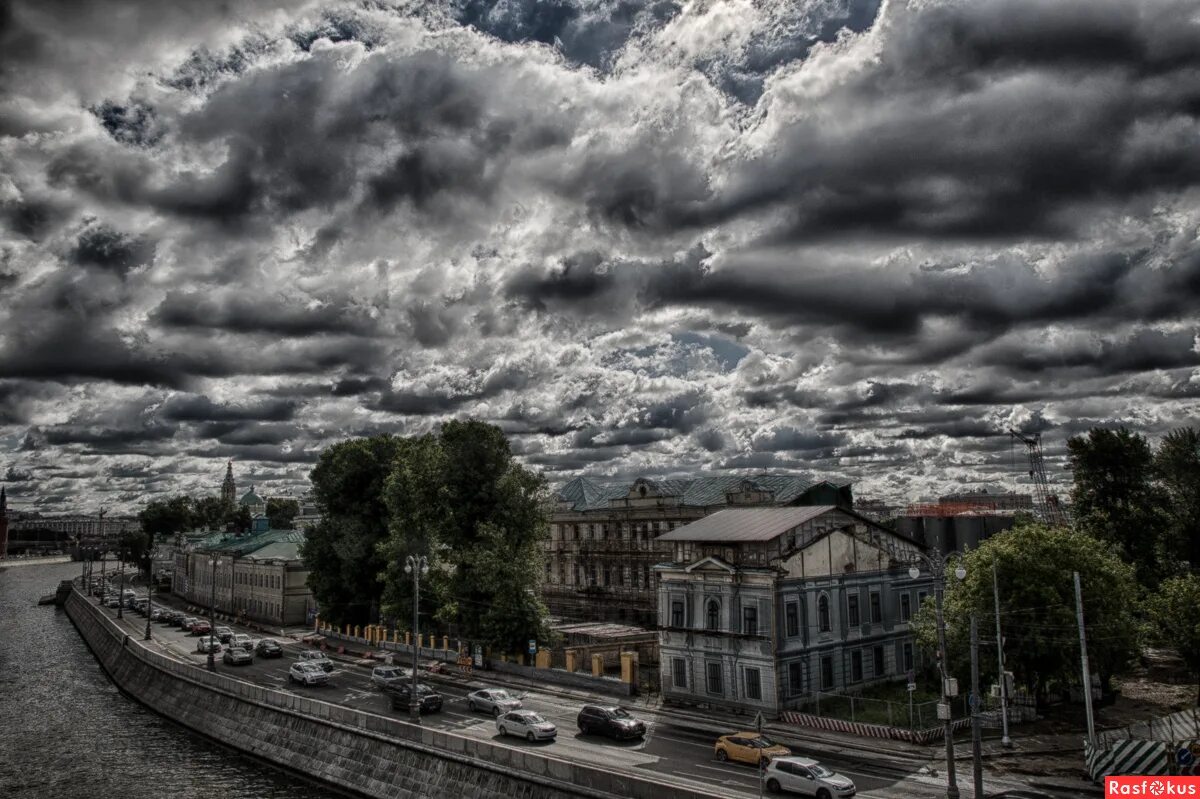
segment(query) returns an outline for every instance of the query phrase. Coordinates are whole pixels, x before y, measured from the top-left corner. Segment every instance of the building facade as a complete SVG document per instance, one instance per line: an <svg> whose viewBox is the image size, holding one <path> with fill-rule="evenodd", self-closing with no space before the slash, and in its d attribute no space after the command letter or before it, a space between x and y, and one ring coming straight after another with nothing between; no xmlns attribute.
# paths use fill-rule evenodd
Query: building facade
<svg viewBox="0 0 1200 799"><path fill-rule="evenodd" d="M816 692L850 692L873 683L905 679L919 665L910 619L933 588L927 569L914 581L907 568L919 559L920 547L914 542L850 510L832 506L728 509L662 535L659 540L672 548L671 561L657 566L660 675L663 698L675 701L775 715L810 698Z"/></svg>
<svg viewBox="0 0 1200 799"><path fill-rule="evenodd" d="M1031 494L1010 492L990 491L985 487L978 490L947 494L939 497L939 502L943 504L962 505L985 511L1014 512L1022 512L1033 513L1034 509L1033 498Z"/></svg>
<svg viewBox="0 0 1200 799"><path fill-rule="evenodd" d="M0 560L6 559L8 550L8 534L9 526L6 489L0 485Z"/></svg>
<svg viewBox="0 0 1200 799"><path fill-rule="evenodd" d="M671 546L661 542L659 536L722 509L741 506L800 505L826 504L850 507L852 503L851 486L808 482L796 476L759 474L752 477L705 477L687 480L654 480L639 478L632 482L602 483L581 476L565 484L557 491L547 543L543 597L554 616L581 621L615 621L652 628L656 625L657 597L653 567L670 556Z"/></svg>
<svg viewBox="0 0 1200 799"><path fill-rule="evenodd" d="M217 612L241 617L247 620L280 625L307 624L312 593L307 585L307 568L300 557L299 550L304 538L303 531L265 529L264 519L256 519L256 530L247 535L217 533L183 546L176 550L172 591L186 600L202 606L214 605Z"/></svg>

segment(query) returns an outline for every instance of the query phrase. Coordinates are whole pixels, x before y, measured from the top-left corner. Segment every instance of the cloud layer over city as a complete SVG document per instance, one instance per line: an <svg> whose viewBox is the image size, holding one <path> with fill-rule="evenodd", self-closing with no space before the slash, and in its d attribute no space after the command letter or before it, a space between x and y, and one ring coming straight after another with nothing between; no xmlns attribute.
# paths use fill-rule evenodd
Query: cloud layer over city
<svg viewBox="0 0 1200 799"><path fill-rule="evenodd" d="M0 6L0 475L20 510L129 509L160 492L214 493L230 458L241 483L299 492L322 446L352 435L425 432L451 416L474 416L502 426L522 460L550 477L788 471L855 483L855 495L907 499L980 484L1013 489L1029 479L1006 429L1043 433L1054 481L1063 483L1065 439L1098 424L1125 424L1152 437L1196 420L1200 372L1200 11L1186 1L873 0L567 0L173 3L21 0Z"/></svg>

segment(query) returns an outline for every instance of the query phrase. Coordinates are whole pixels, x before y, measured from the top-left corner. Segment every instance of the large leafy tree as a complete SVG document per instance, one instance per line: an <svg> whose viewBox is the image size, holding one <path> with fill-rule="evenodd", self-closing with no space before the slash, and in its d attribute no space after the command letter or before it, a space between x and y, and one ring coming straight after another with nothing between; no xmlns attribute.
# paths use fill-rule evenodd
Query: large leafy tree
<svg viewBox="0 0 1200 799"><path fill-rule="evenodd" d="M138 569L146 575L150 574L154 537L149 533L143 530L128 530L121 536L120 545L122 549L126 554L127 561L137 564Z"/></svg>
<svg viewBox="0 0 1200 799"><path fill-rule="evenodd" d="M390 564L386 577L388 610L403 619L411 607L411 577L402 571L406 554L425 554L431 560L428 594L437 619L453 626L461 636L495 645L509 651L521 651L527 639L547 640L546 610L538 594L543 571L542 541L548 533L545 480L517 463L500 428L475 420L445 422L437 436L414 440L398 459L387 486L387 501L392 513L392 534L384 548Z"/></svg>
<svg viewBox="0 0 1200 799"><path fill-rule="evenodd" d="M1197 705L1200 706L1200 620L1196 612L1200 605L1200 576L1190 573L1165 580L1149 598L1147 610L1153 637L1158 644L1174 649L1180 654L1192 675L1198 682Z"/></svg>
<svg viewBox="0 0 1200 799"><path fill-rule="evenodd" d="M1139 592L1132 567L1104 543L1082 533L1026 520L1002 535L991 537L961 559L967 575L960 583L950 568L946 579L945 612L950 672L961 679L969 673L969 619L975 613L984 640L994 628L993 565L996 569L1005 646L1006 667L1013 671L1016 681L1042 697L1053 682L1079 682L1080 666L1073 572L1080 573L1090 664L1106 684L1114 676L1123 674L1138 651L1137 626L1133 613ZM936 630L931 597L917 616L918 642L929 651L936 651ZM994 655L980 658L982 678L992 681L997 674L993 648L984 648Z"/></svg>
<svg viewBox="0 0 1200 799"><path fill-rule="evenodd" d="M1170 534L1167 541L1167 555L1187 560L1192 569L1200 569L1200 431L1191 426L1172 430L1162 441L1155 457L1155 464L1162 487L1169 499Z"/></svg>
<svg viewBox="0 0 1200 799"><path fill-rule="evenodd" d="M401 439L387 434L341 442L325 449L311 475L313 494L325 511L323 523L308 531L301 553L309 570L308 583L320 607L322 617L337 623L363 624L371 622L378 609L383 587L380 577L386 564L378 545L387 538L389 518L383 495L384 483L403 444Z"/></svg>
<svg viewBox="0 0 1200 799"><path fill-rule="evenodd" d="M292 529L293 519L299 512L299 505L296 500L283 498L268 498L266 504L266 514L271 528L281 530Z"/></svg>
<svg viewBox="0 0 1200 799"><path fill-rule="evenodd" d="M1165 551L1165 536L1170 523L1166 511L1166 497L1155 481L1154 457L1146 438L1123 428L1114 430L1094 428L1087 435L1069 438L1068 446L1074 481L1072 496L1077 528L1100 540L1114 545L1126 560L1134 564L1139 582L1146 586L1154 586L1171 569L1173 560Z"/></svg>
<svg viewBox="0 0 1200 799"><path fill-rule="evenodd" d="M224 504L218 496L207 496L193 501L193 526L205 530L217 530L224 529L225 523L230 520L230 511Z"/></svg>
<svg viewBox="0 0 1200 799"><path fill-rule="evenodd" d="M151 536L172 535L194 528L195 502L187 495L178 495L164 499L152 501L137 514L143 531Z"/></svg>

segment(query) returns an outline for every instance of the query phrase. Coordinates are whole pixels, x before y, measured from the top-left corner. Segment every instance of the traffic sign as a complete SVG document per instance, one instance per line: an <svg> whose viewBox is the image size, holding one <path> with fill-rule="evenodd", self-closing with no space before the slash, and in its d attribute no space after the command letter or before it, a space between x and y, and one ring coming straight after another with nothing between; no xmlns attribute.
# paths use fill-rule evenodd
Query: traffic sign
<svg viewBox="0 0 1200 799"><path fill-rule="evenodd" d="M917 689L917 684L914 682L909 682L907 685L907 692L915 692Z"/></svg>
<svg viewBox="0 0 1200 799"><path fill-rule="evenodd" d="M537 643L535 639L530 639L528 643L528 651L530 655L535 655L537 652Z"/></svg>

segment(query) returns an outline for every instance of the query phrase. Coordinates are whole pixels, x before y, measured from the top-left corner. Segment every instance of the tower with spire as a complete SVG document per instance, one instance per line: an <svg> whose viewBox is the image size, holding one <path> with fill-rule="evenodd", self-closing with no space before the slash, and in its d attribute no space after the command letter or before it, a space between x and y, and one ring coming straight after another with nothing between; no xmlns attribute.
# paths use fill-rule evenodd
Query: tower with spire
<svg viewBox="0 0 1200 799"><path fill-rule="evenodd" d="M8 534L9 524L7 514L7 506L6 489L0 485L0 560L4 560L7 556Z"/></svg>
<svg viewBox="0 0 1200 799"><path fill-rule="evenodd" d="M221 487L221 499L222 505L227 511L231 511L235 508L236 496L236 490L232 470L232 461L227 462L227 471Z"/></svg>

